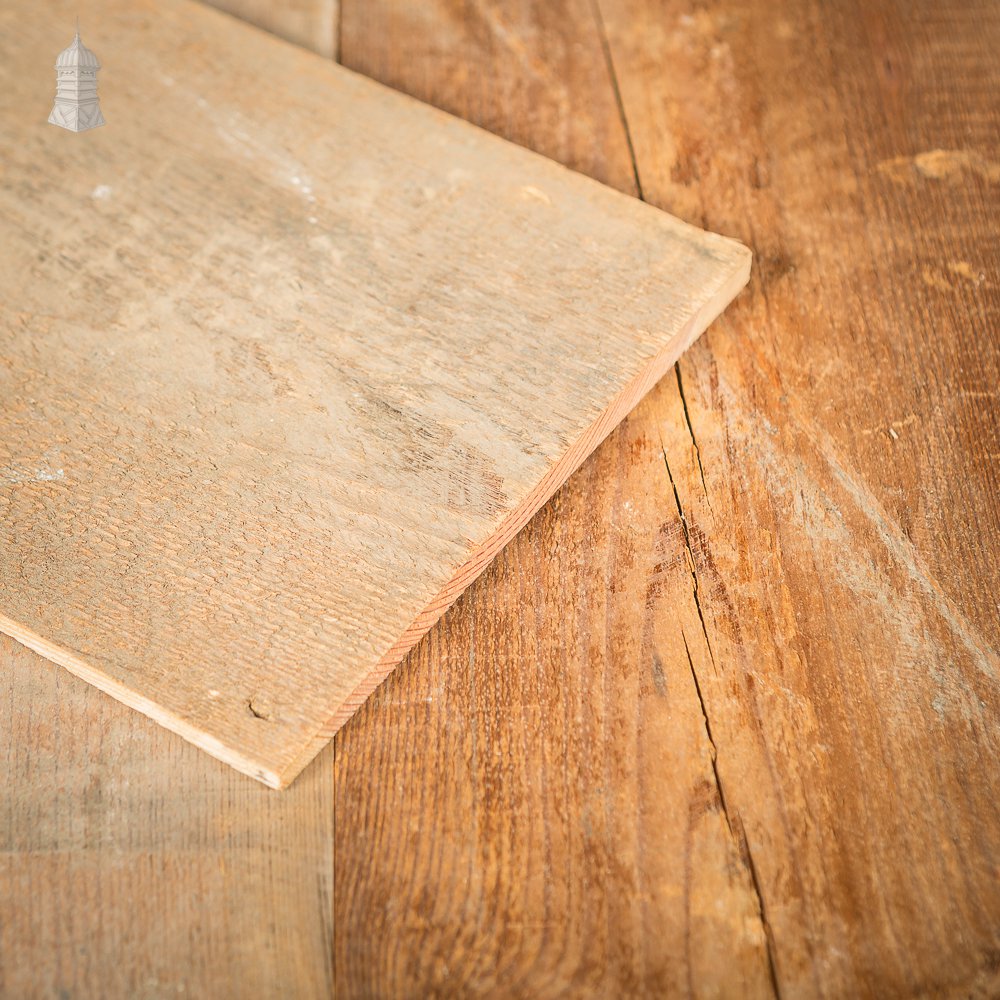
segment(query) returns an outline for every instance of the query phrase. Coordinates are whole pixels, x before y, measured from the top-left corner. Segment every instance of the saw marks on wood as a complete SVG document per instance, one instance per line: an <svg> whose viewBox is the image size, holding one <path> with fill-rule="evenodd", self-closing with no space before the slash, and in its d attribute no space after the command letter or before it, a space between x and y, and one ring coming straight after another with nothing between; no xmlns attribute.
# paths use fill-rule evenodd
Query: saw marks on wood
<svg viewBox="0 0 1000 1000"><path fill-rule="evenodd" d="M749 252L552 163L198 5L108 2L96 4L94 46L108 71L102 95L109 127L78 142L45 126L32 98L48 89L64 4L47 20L2 17L0 57L11 72L3 96L0 315L0 628L253 777L279 787L292 779L404 654L740 289L748 277Z"/></svg>

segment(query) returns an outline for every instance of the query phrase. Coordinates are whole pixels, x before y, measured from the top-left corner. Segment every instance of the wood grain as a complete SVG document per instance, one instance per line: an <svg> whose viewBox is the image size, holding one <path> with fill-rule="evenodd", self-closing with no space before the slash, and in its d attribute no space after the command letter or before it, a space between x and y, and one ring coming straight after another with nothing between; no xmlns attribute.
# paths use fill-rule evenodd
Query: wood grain
<svg viewBox="0 0 1000 1000"><path fill-rule="evenodd" d="M645 196L683 217L750 241L760 252L749 294L739 299L487 570L354 718L286 797L329 766L336 782L332 938L336 996L570 996L994 997L1000 994L997 637L998 511L996 398L1000 287L997 21L995 4L641 3L565 3L351 0L344 8L344 61L631 191L636 184L601 45L603 22ZM80 823L87 783L116 787L124 764L112 743L97 738L83 706L143 730L151 741L135 763L162 770L122 828L113 794L87 800L85 816L109 838L78 861L93 886L109 885L119 841L174 842L181 827L188 858L218 851L217 825L184 819L201 811L247 830L261 874L215 895L211 918L174 910L171 935L148 946L133 932L119 955L82 958L77 950L142 906L150 882L117 883L118 893L67 898L57 873L38 864L30 884L36 940L0 938L0 966L25 996L60 996L55 988L30 989L31 962L59 963L72 996L227 996L210 965L217 955L238 981L237 954L259 996L284 996L272 972L320 997L330 939L308 929L313 881L292 871L287 837L320 822L329 801L317 794L267 836L265 810L285 797L240 798L250 783L12 643L0 647L0 693L21 708L9 733L10 704L0 701L3 753L34 759L30 780L13 770L17 811L0 814L24 844ZM167 780L179 759L224 777L195 795ZM98 976L142 975L153 962L160 979L144 991L100 990ZM275 909L303 932L298 953L262 918ZM60 678L55 701L39 698L34 671ZM170 891L197 898L199 882L189 877ZM16 654L32 667L10 672Z"/></svg>
<svg viewBox="0 0 1000 1000"><path fill-rule="evenodd" d="M270 0L202 0L215 7L330 59L338 53L339 0L284 0L280 3L275 3Z"/></svg>
<svg viewBox="0 0 1000 1000"><path fill-rule="evenodd" d="M110 0L100 9L108 38L102 57L124 79L151 81L107 95L108 136L70 151L53 130L38 130L25 95L39 85L49 26L13 26L2 56L19 76L8 92L4 211L7 258L0 424L0 628L246 773L277 788L290 782L418 639L727 304L748 279L749 252L736 242L707 234L546 160L194 4L161 5L154 25L133 6ZM60 189L52 194L35 164L59 164ZM179 51L189 53L184 78L167 75Z"/></svg>
<svg viewBox="0 0 1000 1000"><path fill-rule="evenodd" d="M995 51L1000 37L1000 10L954 3L916 12L907 4L841 4L818 20L818 5L790 2L766 19L751 5L720 5L691 17L682 4L628 3L607 10L607 28L644 193L672 211L755 241L763 255L760 279L738 313L681 370L696 451L670 458L692 541L694 599L707 627L693 657L718 753L720 784L735 825L745 829L762 893L778 981L792 995L992 996L1000 990L1000 880L1000 661L995 601L1000 533L995 388L1000 362L997 231L998 181L983 165L1000 163L1000 104L982 98L1000 87ZM672 99L656 100L640 67L656 60L675 68L663 83ZM722 151L715 139L724 124L742 137ZM924 279L927 271L948 276L946 290Z"/></svg>
<svg viewBox="0 0 1000 1000"><path fill-rule="evenodd" d="M335 951L338 991L345 996L772 996L766 929L741 833L726 818L714 772L714 748L685 649L703 634L691 598L690 556L664 458L691 447L683 408L673 376L661 383L518 537L336 739ZM342 51L345 62L476 122L517 131L519 138L629 190L635 179L594 12L586 3L463 5L378 2L344 7ZM601 145L566 121L579 107L600 115ZM667 399L669 412L649 410L654 399Z"/></svg>
<svg viewBox="0 0 1000 1000"><path fill-rule="evenodd" d="M0 995L5 998L138 998L246 996L250 983L257 997L329 997L333 975L329 944L333 872L332 746L293 788L277 796L5 636L0 636Z"/></svg>
<svg viewBox="0 0 1000 1000"><path fill-rule="evenodd" d="M997 180L997 16L979 4L846 6L631 2L599 6L644 196L689 220L741 238L765 252L748 301L738 301L566 486L337 740L336 968L344 994L621 995L997 996L1000 852L996 586L998 539L996 383L998 310ZM560 92L599 87L584 11L493 4L495 31L482 43L462 3L384 3L344 9L343 58L391 77L395 84L496 127L540 118L538 144L560 131ZM529 79L533 42L584 56L548 99ZM358 760L388 788L379 806L366 809ZM491 93L529 90L532 112L491 104ZM466 42L444 58L422 38ZM676 758L657 741L664 728L685 747ZM401 745L415 748L402 770L393 755ZM399 723L382 739L383 712ZM374 842L378 865L359 866ZM595 168L621 178L622 164Z"/></svg>

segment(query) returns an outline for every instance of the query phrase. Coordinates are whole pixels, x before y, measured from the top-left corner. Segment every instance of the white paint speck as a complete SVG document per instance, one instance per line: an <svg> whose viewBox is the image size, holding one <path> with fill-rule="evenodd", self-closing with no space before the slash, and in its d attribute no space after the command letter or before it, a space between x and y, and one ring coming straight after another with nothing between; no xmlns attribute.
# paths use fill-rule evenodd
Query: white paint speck
<svg viewBox="0 0 1000 1000"><path fill-rule="evenodd" d="M318 221L317 217L313 216L309 216L308 219L309 224L315 225Z"/></svg>
<svg viewBox="0 0 1000 1000"><path fill-rule="evenodd" d="M526 185L521 187L521 193L523 197L539 201L545 204L551 204L551 199L543 190L531 185Z"/></svg>
<svg viewBox="0 0 1000 1000"><path fill-rule="evenodd" d="M106 200L110 199L112 193L112 189L109 185L101 184L94 188L92 192L91 197L96 200Z"/></svg>
<svg viewBox="0 0 1000 1000"><path fill-rule="evenodd" d="M211 698L217 698L220 694L219 690L214 689L210 689L208 692L208 696Z"/></svg>
<svg viewBox="0 0 1000 1000"><path fill-rule="evenodd" d="M62 480L64 477L64 472L62 468L53 470L44 468L36 470L35 477L37 481L49 481Z"/></svg>

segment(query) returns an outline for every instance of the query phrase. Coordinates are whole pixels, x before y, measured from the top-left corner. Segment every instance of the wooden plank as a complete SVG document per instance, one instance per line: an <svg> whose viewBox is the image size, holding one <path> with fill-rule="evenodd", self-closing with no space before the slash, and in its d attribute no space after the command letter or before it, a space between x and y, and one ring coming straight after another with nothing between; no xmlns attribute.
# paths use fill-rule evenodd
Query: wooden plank
<svg viewBox="0 0 1000 1000"><path fill-rule="evenodd" d="M407 995L556 996L772 996L766 937L752 875L720 799L713 773L714 752L684 649L700 632L697 618L683 603L691 587L682 526L668 506L673 500L647 399L578 472L336 738L335 962L342 995L350 997Z"/></svg>
<svg viewBox="0 0 1000 1000"><path fill-rule="evenodd" d="M751 291L679 365L691 430L689 448L666 448L670 473L687 525L692 580L686 603L658 613L704 619L705 630L685 631L718 754L717 767L728 815L753 859L780 993L785 996L998 996L1000 897L996 890L1000 840L1000 634L994 601L1000 582L1000 488L995 400L1000 354L999 216L1000 7L978 3L912 4L712 2L693 12L687 3L628 1L601 5L645 196L680 216L751 241L760 256ZM671 429L672 405L659 391L649 401L657 425Z"/></svg>
<svg viewBox="0 0 1000 1000"><path fill-rule="evenodd" d="M279 5L267 0L202 0L213 6L327 58L335 57L338 51L339 0L284 0Z"/></svg>
<svg viewBox="0 0 1000 1000"><path fill-rule="evenodd" d="M836 614L820 606L821 572L844 573L826 536L814 571L803 535L851 495L828 493L844 469L823 470L833 433L849 469L918 543L927 575L948 589L995 648L989 615L996 520L990 382L978 381L995 363L997 257L984 223L995 214L990 176L996 66L983 56L997 30L986 9L957 4L920 11L850 5L826 18L815 7L715 4L704 7L626 6L636 34L605 9L648 194L681 215L747 236L766 251L752 302L741 302L684 360L682 382L698 451L677 415L684 411L676 383L666 378L558 494L337 738L337 996L371 996L365 984L394 984L413 993L474 991L477 949L487 949L513 981L552 996L568 979L616 997L669 981L672 993L742 995L734 960L717 950L736 939L745 902L720 891L715 909L684 908L747 862L728 853L708 742L692 730L674 624L694 647L700 628L681 522L650 464L641 511L632 485L615 495L616 470L651 461L647 450L659 431L686 515L720 682L705 648L693 649L736 833L746 823L785 995L997 995L991 945L995 805L984 794L996 769L994 696L985 698L988 726L955 724L962 673L920 632L922 595L897 580L869 629L858 625L864 597L833 589L851 623L842 675L831 651ZM488 119L618 185L627 170L562 116L605 106L588 36L563 29L554 51L580 49L548 83L535 82L520 53L556 33L560 13L584 23L580 8L512 4L466 42L465 4L393 5L387 22L367 0L354 16L367 26L344 56L477 120ZM83 701L128 714L73 678L62 677L57 695L13 737L0 707L0 732L17 754L59 736L50 785L19 769L10 788L39 804L18 817L56 831L81 822L78 798L65 788L51 811L43 806L63 767L97 756L105 789L126 765L80 714ZM862 274L886 273L875 311L883 383L842 364L866 344L853 291L826 287L803 234L847 210L844 228L886 239L884 216L849 204L859 182L892 205L891 264L856 256ZM99 978L151 959L135 936L86 960L58 934L70 919L76 948L101 940L102 927L143 902L146 881L91 906L109 879L96 873L86 906L64 895L59 871L29 882L62 964L87 961L88 983L70 995L112 996ZM220 820L186 825L186 852L211 851L216 829L246 823L275 797L237 803L243 788L235 774L212 791L213 807L158 778L118 843L158 841L164 818L190 806ZM238 954L244 909L257 905L235 874L207 926L191 911L154 944L162 991L220 947ZM713 379L741 369L722 348L761 345L753 364L783 349L783 371L757 370L746 360L739 392L759 401L769 429L743 399L714 397ZM151 735L142 759L167 773L215 764L136 717ZM270 891L299 896L280 831L306 821L285 816L275 836L248 834L275 875ZM652 595L617 569L636 559L630 540L661 523L666 558L647 571ZM871 155L865 137L880 106L898 107L914 142ZM920 730L900 713L937 671L947 725ZM875 530L855 508L845 572L885 565ZM790 388L818 410L794 415L808 433L789 443L771 415ZM669 695L657 716L681 749L662 761L647 720L658 676ZM832 93L845 121L838 133L828 108L813 137L775 133L781 122L807 123ZM117 794L86 799L86 822L106 833L115 821ZM30 706L38 657L20 650L34 666L14 674L13 704ZM781 629L754 628L745 651L736 625L779 608ZM745 172L755 185L750 202L705 214L702 204L742 192ZM647 627L658 633L656 661L622 647ZM247 975L273 960L297 986L289 948L271 958L266 942ZM224 981L189 974L187 995L225 995ZM760 773L748 751L773 752L783 785ZM623 140L599 110L593 113L614 159ZM572 712L540 725L539 706L561 705L567 686ZM823 144L850 131L854 159ZM918 361L886 353L898 332ZM909 647L892 641L918 609ZM87 859L112 869L111 843ZM789 892L803 891L797 922L789 917ZM0 971L19 962L0 939ZM196 894L202 882L192 877L175 891ZM447 59L454 35L470 47ZM488 759L491 740L512 763ZM610 619L612 642L592 637ZM779 664L771 640L791 646ZM882 730L891 759L877 760ZM522 874L543 868L544 886ZM0 678L19 646L0 658ZM740 111L722 118L736 94Z"/></svg>
<svg viewBox="0 0 1000 1000"><path fill-rule="evenodd" d="M75 677L70 676L7 636L0 635L0 812L0 997L147 998L174 996L223 998L239 995L250 982L258 997L329 997L332 993L333 746L327 748L293 789L277 797ZM315 18L316 35L296 37L291 19L279 27L265 19L288 11L287 6L241 4L234 12L322 53L326 39L322 17Z"/></svg>
<svg viewBox="0 0 1000 1000"><path fill-rule="evenodd" d="M753 869L782 996L996 996L997 708L994 665L951 633L949 605L969 616L963 631L992 653L999 643L988 605L996 591L996 433L991 421L997 321L997 246L988 226L996 201L996 22L973 4L921 9L844 4L832 18L814 4L767 4L602 4L645 192L669 210L767 249L751 302L738 302L628 419L577 474L373 699L338 736L337 941L338 980L349 996L399 992L492 994L488 964L530 995L743 995L699 933L701 912L676 920L688 881L668 877L679 844L688 878L705 887L727 870L705 840L683 838L702 801L724 811L741 866ZM525 82L542 28L518 3L500 7L495 43L464 57L452 47L469 5L381 3L345 9L344 58L459 112L527 131L524 118L537 117L541 143L560 131L560 100ZM662 637L655 648L685 752L664 766L650 737L648 702L617 697L624 679L647 689L655 660L619 650L650 631ZM700 755L676 696L683 671L696 676L719 759L716 791L666 781ZM665 458L659 503L637 507L628 483L662 434ZM617 569L642 561L644 538L660 523L664 557L647 568L647 589L621 581ZM910 146L869 149L885 131L884 107L896 125L921 121ZM717 912L716 943L740 941L734 922L744 906L726 899ZM377 804L364 799L359 758L386 790ZM393 942L348 930L377 925L373 913L388 913ZM525 93L524 107L491 109L491 92ZM609 490L620 474L622 496L595 503L590 484ZM537 716L567 697L572 708L565 721ZM607 592L604 606L557 574ZM552 20L582 24L579 9L558 8ZM877 318L878 347L869 355L867 317ZM373 846L378 863L361 870L362 845ZM375 45L375 55L353 56L352 45ZM556 80L555 94L588 86ZM574 547L597 534L596 554ZM932 153L941 135L952 155Z"/></svg>
<svg viewBox="0 0 1000 1000"><path fill-rule="evenodd" d="M57 46L53 23L6 14L0 58L12 69L5 110L3 337L0 628L227 762L272 786L287 785L415 642L743 286L750 262L744 246L700 230L202 7L184 2L142 7L109 0L93 11L105 34L101 59L137 86L103 87L102 103L109 126L70 148L55 130L38 129L28 96L46 87L45 53Z"/></svg>
<svg viewBox="0 0 1000 1000"><path fill-rule="evenodd" d="M684 533L662 455L686 455L691 446L674 375L664 379L516 538L336 738L335 951L338 991L342 996L771 996L765 927L739 830L730 829L713 772L714 750L684 646L700 637ZM367 0L344 7L343 62L572 164L628 191L635 177L590 2L464 4Z"/></svg>
<svg viewBox="0 0 1000 1000"><path fill-rule="evenodd" d="M276 796L5 636L0 636L0 994L6 998L225 998L245 995L249 986L258 997L330 997L332 989L330 912L332 889L332 746L289 792Z"/></svg>
<svg viewBox="0 0 1000 1000"><path fill-rule="evenodd" d="M504 1L487 4L440 0L418 4L402 0L378 0L372 3L348 3L343 10L342 64L632 195L637 194L628 144L590 0L555 0L547 4Z"/></svg>

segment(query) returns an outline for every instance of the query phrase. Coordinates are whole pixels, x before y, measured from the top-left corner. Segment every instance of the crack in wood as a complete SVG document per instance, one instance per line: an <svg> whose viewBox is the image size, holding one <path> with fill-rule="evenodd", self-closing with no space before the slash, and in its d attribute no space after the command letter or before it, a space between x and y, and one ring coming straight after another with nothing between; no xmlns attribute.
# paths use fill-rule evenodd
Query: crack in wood
<svg viewBox="0 0 1000 1000"><path fill-rule="evenodd" d="M592 6L598 34L619 116L624 133L638 200L646 201L643 191L638 168L638 162L619 84L603 17L600 7L599 0L592 0Z"/></svg>
<svg viewBox="0 0 1000 1000"><path fill-rule="evenodd" d="M769 975L775 997L780 1000L781 994L777 973L773 932L766 915L766 910L760 882L742 819L737 812L736 819L739 824L739 833L734 827L718 768L718 748L714 738L706 705L685 633L682 628L681 635L695 691L699 704L710 751L711 768L721 809L731 836L745 864L757 902L758 912L765 938Z"/></svg>
<svg viewBox="0 0 1000 1000"><path fill-rule="evenodd" d="M713 667L718 672L717 665L708 632L700 599L699 583L688 523L680 499L678 490L670 469L662 439L660 443L662 455L682 527L685 548L688 558L688 565L692 580L692 586L694 602Z"/></svg>
<svg viewBox="0 0 1000 1000"><path fill-rule="evenodd" d="M757 902L758 912L765 939L770 982L776 998L780 999L781 995L777 972L773 931L768 921L760 882L742 820L737 813L736 818L739 824L739 833L735 830L718 769L718 748L714 738L705 700L686 636L682 628L681 635L710 750L710 758L713 777L722 812L731 835L746 866ZM678 489L669 466L664 445L661 440L661 451L682 527L692 581L692 595L711 662L717 674L718 669L708 632L700 599L698 578L687 520L681 503Z"/></svg>
<svg viewBox="0 0 1000 1000"><path fill-rule="evenodd" d="M776 964L775 945L773 930L767 917L761 885L757 870L746 834L742 819L740 817L740 842L745 852L746 858L746 865L750 875L752 885L757 899L760 919L765 935L766 949L770 979L777 1000L781 1000L781 994Z"/></svg>
<svg viewBox="0 0 1000 1000"><path fill-rule="evenodd" d="M692 443L706 500L711 508L711 504L708 492L704 469L699 448L693 428L685 395L679 361L674 367L680 399L686 424Z"/></svg>

